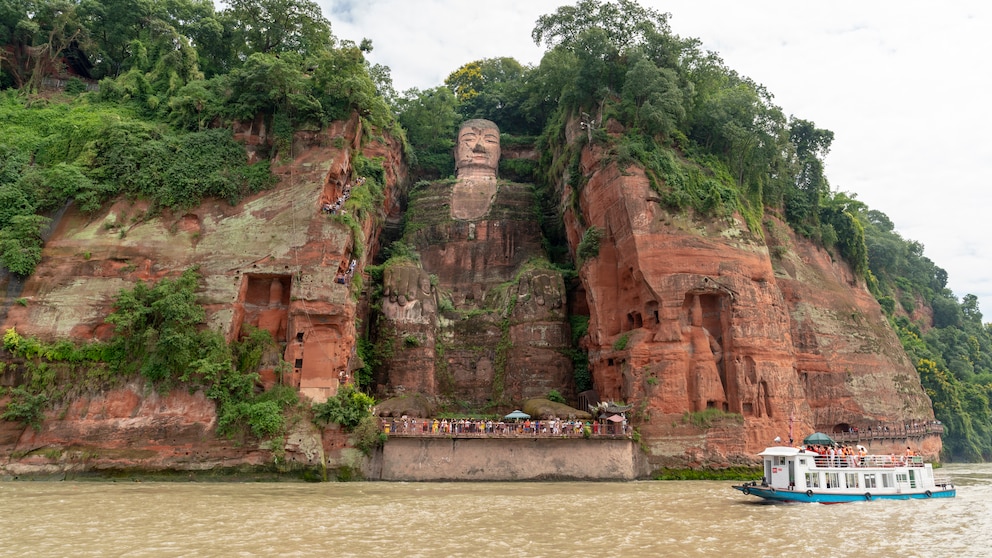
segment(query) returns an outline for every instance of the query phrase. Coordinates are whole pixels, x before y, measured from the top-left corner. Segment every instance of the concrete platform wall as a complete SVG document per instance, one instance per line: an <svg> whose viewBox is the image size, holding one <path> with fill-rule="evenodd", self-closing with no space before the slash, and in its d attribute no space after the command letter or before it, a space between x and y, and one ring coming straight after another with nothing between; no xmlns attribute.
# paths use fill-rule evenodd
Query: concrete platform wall
<svg viewBox="0 0 992 558"><path fill-rule="evenodd" d="M382 452L382 464L379 480L396 481L508 481L531 480L632 480L646 476L646 469L642 455L634 443L627 439L605 440L567 439L414 438L394 437L385 442Z"/></svg>

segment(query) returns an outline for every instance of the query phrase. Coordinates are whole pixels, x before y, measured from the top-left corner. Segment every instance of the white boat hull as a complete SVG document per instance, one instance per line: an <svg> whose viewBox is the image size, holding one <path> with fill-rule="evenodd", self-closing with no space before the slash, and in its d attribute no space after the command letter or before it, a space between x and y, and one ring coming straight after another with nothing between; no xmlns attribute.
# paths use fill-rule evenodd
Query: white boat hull
<svg viewBox="0 0 992 558"><path fill-rule="evenodd" d="M773 501L832 503L867 501L879 499L923 499L956 497L956 489L949 480L934 477L932 465L917 457L869 456L828 456L792 447L771 447L759 454L763 458L765 475L761 483L753 482L732 486L742 493Z"/></svg>

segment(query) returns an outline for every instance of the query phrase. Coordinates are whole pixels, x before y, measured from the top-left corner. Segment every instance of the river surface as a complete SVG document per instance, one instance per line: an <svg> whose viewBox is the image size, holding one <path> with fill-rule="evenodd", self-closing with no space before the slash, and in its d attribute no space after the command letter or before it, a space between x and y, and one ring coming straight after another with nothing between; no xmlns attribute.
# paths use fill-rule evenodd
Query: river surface
<svg viewBox="0 0 992 558"><path fill-rule="evenodd" d="M940 470L951 477L958 488L957 498L901 501L880 500L838 505L761 503L730 488L730 481L649 481L621 483L331 483L35 482L0 482L0 556L107 556L132 557L218 556L523 557L761 556L918 557L992 557L992 464L951 464Z"/></svg>

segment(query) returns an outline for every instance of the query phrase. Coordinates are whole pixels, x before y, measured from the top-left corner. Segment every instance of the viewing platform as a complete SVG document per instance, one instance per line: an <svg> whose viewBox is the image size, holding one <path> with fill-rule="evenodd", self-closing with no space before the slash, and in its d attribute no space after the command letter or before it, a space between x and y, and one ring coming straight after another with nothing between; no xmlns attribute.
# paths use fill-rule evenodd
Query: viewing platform
<svg viewBox="0 0 992 558"><path fill-rule="evenodd" d="M443 419L418 419L380 419L380 431L391 437L424 438L507 438L511 439L524 438L536 438L561 439L565 438L588 439L631 439L632 427L626 423L607 423L566 420L542 420L513 422L486 420L458 419L450 421Z"/></svg>
<svg viewBox="0 0 992 558"><path fill-rule="evenodd" d="M856 429L838 432L830 432L829 436L838 443L853 443L875 441L919 439L934 435L941 436L944 432L944 424L935 421L931 423L911 425L902 425L871 427L864 429Z"/></svg>

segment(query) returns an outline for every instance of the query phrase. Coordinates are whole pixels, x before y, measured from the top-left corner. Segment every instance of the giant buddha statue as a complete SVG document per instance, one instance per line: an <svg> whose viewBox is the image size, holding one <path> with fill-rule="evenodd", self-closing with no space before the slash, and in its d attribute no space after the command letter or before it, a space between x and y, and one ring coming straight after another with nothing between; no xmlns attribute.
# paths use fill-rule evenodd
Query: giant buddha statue
<svg viewBox="0 0 992 558"><path fill-rule="evenodd" d="M563 355L570 342L566 313L565 287L561 275L547 263L535 210L539 205L532 186L496 178L501 153L499 128L492 121L476 119L461 124L454 151L456 178L419 184L411 193L403 242L415 248L420 261L393 261L384 272L383 329L394 339L392 355L377 379L386 397L415 391L479 404L515 401L547 394L552 388L564 394L574 393L570 359Z"/></svg>

